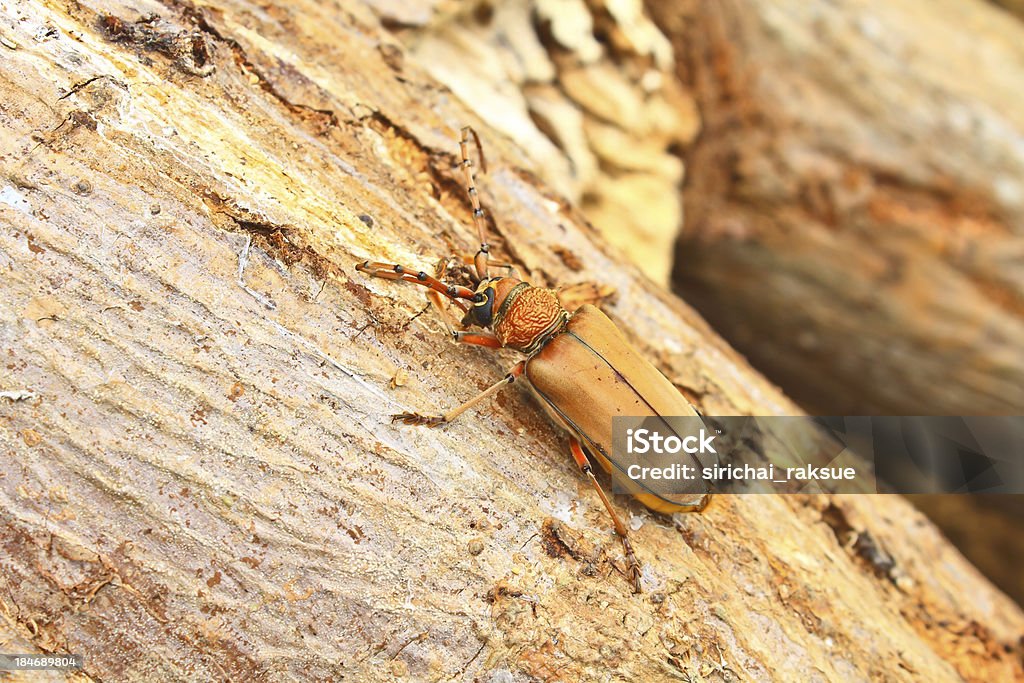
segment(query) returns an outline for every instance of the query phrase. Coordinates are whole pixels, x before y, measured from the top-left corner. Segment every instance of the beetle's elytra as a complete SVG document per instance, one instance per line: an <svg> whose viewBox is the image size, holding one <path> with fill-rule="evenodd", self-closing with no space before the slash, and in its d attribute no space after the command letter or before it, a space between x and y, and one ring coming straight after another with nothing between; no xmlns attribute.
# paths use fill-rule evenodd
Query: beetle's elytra
<svg viewBox="0 0 1024 683"><path fill-rule="evenodd" d="M491 277L489 251L485 236L485 222L475 186L468 150L471 133L479 151L480 145L474 131L463 127L460 145L463 170L481 246L473 259L475 289L442 282L443 266L436 277L398 265L365 261L355 268L374 277L411 282L428 288L428 296L455 341L490 348L512 348L526 355L501 381L441 416L424 416L413 412L396 415L392 420L409 424L433 426L445 424L525 374L532 389L553 419L569 433L570 449L578 466L592 484L608 511L624 547L634 591L640 592L640 567L628 538L627 530L594 475L585 449L608 473L619 467L612 450L612 418L618 416L700 416L667 378L633 348L612 321L597 308L586 303L570 313L563 306L556 290L537 287L514 277ZM639 487L633 493L644 505L660 514L702 510L711 495L662 495ZM456 329L442 296L464 312L460 327ZM483 331L470 332L475 325Z"/></svg>

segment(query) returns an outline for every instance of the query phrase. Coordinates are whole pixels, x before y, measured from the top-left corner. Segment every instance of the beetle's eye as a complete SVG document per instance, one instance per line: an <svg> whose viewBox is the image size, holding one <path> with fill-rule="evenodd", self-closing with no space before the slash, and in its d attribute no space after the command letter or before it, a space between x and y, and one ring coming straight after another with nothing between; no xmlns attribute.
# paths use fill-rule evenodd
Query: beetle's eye
<svg viewBox="0 0 1024 683"><path fill-rule="evenodd" d="M490 326L492 322L492 311L495 292L493 287L487 287L483 292L479 292L473 296L474 306L472 310L472 314L477 324L486 327Z"/></svg>

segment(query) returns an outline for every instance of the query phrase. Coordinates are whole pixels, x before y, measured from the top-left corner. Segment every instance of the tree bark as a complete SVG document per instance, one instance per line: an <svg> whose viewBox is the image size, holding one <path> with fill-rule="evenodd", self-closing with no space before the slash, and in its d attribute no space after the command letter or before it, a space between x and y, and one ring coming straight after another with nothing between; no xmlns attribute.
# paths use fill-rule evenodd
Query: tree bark
<svg viewBox="0 0 1024 683"><path fill-rule="evenodd" d="M99 0L60 5L24 0L2 8L0 246L4 296L0 308L0 429L0 639L4 649L84 654L82 679L543 680L1007 680L1020 676L1024 615L954 551L926 520L899 497L720 496L705 513L670 521L619 498L645 568L645 594L632 596L605 512L568 457L566 440L517 389L441 431L394 427L388 414L450 406L495 381L516 358L450 347L418 289L363 278L351 265L368 257L427 268L441 255L475 250L469 205L454 166L458 127L472 123L485 142L490 173L480 179L481 194L496 221L492 250L521 264L541 284L597 280L616 288L619 302L608 309L638 347L707 414L791 414L799 411L676 298L661 291L605 245L576 208L541 182L537 165L438 84L383 28L380 16L364 4L134 3L134 8Z"/></svg>
<svg viewBox="0 0 1024 683"><path fill-rule="evenodd" d="M1024 0L992 0L992 2L1018 18L1024 17Z"/></svg>
<svg viewBox="0 0 1024 683"><path fill-rule="evenodd" d="M801 404L818 414L1016 414L1024 410L1024 209L1024 35L1024 25L988 3L969 0L901 0L879 5L855 0L838 3L782 0L770 3L731 1L710 3L652 3L663 27L681 51L681 75L695 90L705 128L687 155L686 227L677 252L675 280L681 292L730 341Z"/></svg>

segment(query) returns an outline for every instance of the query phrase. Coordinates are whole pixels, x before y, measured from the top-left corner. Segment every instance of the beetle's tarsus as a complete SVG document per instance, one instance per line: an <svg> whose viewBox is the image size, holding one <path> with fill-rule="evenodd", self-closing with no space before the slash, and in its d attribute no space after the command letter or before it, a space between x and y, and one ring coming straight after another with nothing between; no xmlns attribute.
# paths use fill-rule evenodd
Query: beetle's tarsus
<svg viewBox="0 0 1024 683"><path fill-rule="evenodd" d="M425 416L415 413L400 413L392 416L392 423L400 423L410 425L419 425L431 427L436 427L447 422L443 416Z"/></svg>
<svg viewBox="0 0 1024 683"><path fill-rule="evenodd" d="M633 586L633 590L634 594L638 594L642 593L641 580L641 570L639 562L636 557L631 544L626 536L621 537L627 563L629 565L627 570Z"/></svg>

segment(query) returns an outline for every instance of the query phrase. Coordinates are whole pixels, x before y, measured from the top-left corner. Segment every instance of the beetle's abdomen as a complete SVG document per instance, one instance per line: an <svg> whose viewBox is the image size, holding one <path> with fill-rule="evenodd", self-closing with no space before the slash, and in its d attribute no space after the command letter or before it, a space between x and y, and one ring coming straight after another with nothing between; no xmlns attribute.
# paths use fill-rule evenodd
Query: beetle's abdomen
<svg viewBox="0 0 1024 683"><path fill-rule="evenodd" d="M545 340L564 326L568 318L568 314L562 307L554 290L529 286L525 286L510 293L507 305L503 307L493 328L496 336L503 345L528 353L534 352Z"/></svg>
<svg viewBox="0 0 1024 683"><path fill-rule="evenodd" d="M525 374L538 394L558 421L578 436L607 471L615 467L612 450L612 417L620 416L696 416L694 409L665 376L633 349L616 326L599 309L588 305L580 308L569 321L565 331L547 343L527 364ZM659 512L671 512L699 508L705 503L703 494L662 496L637 490L635 494L645 505Z"/></svg>

